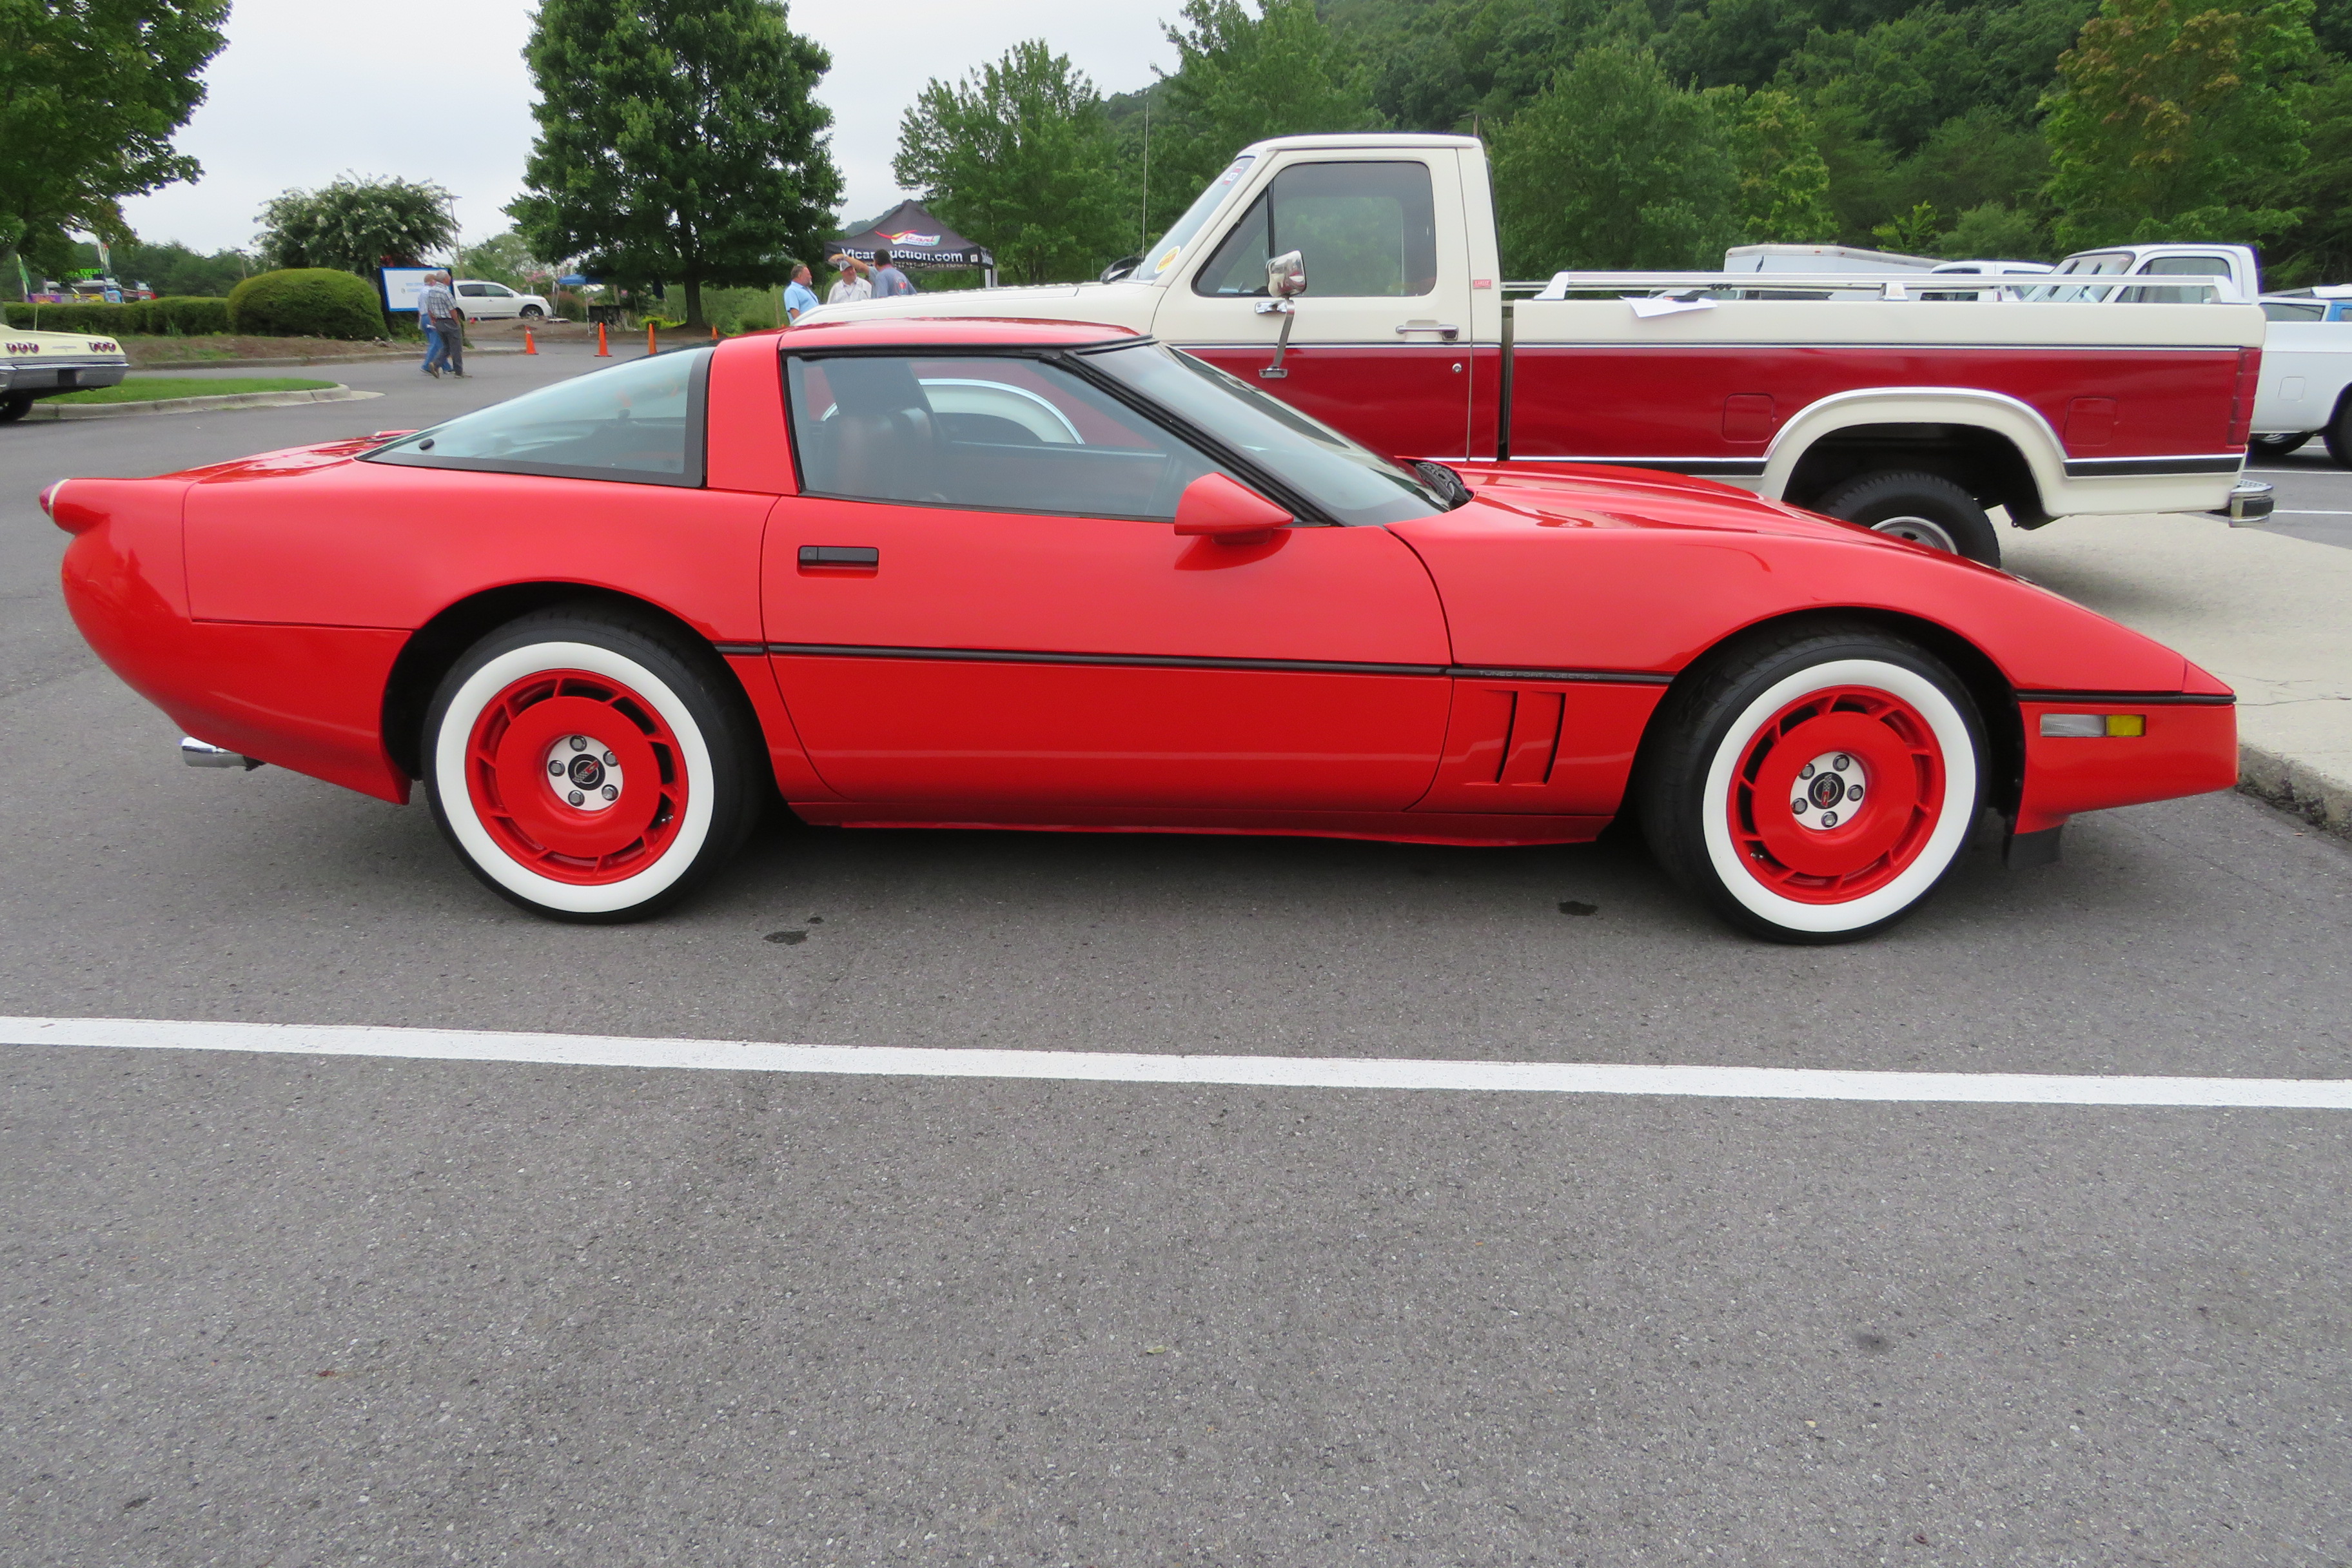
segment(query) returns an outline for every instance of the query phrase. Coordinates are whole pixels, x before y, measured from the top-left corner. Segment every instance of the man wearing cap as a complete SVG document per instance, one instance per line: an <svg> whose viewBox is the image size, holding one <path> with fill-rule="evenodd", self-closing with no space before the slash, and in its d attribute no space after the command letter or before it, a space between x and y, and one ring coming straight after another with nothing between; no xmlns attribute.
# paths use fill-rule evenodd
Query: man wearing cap
<svg viewBox="0 0 2352 1568"><path fill-rule="evenodd" d="M791 272L791 280L784 291L783 300L788 322L795 322L806 312L818 307L819 301L811 285L811 270L806 264L795 264Z"/></svg>
<svg viewBox="0 0 2352 1568"><path fill-rule="evenodd" d="M829 258L829 264L837 269L839 276L831 287L825 298L826 304L859 301L871 298L874 292L872 285L864 275L864 265L856 258L843 252Z"/></svg>

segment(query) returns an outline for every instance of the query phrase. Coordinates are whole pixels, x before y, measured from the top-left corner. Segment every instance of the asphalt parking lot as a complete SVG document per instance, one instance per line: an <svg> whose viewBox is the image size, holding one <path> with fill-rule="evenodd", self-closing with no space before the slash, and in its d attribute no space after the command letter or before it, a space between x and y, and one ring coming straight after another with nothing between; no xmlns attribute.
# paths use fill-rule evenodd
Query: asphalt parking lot
<svg viewBox="0 0 2352 1568"><path fill-rule="evenodd" d="M2352 1562L2352 1328L2346 1312L2352 1121L2344 1110L1808 1101L889 1078L0 1046L1 1563L426 1563L2339 1564ZM475 356L467 384L382 364L321 372L386 396L364 403L0 429L0 1014L473 1028L877 1046L2093 1075L2352 1079L2352 850L2242 796L2213 796L2081 819L2061 866L2011 873L1981 844L1937 901L1887 938L1848 949L1768 948L1716 926L1626 845L1476 851L1298 840L769 829L706 897L642 927L558 928L496 901L457 867L427 818L287 773L188 771L171 725L95 664L57 600L58 534L30 498L61 473L136 473L430 418L595 363ZM2279 528L2323 528L2352 476L2295 455Z"/></svg>
<svg viewBox="0 0 2352 1568"><path fill-rule="evenodd" d="M2271 531L2335 545L2352 547L2352 472L2337 465L2328 455L2325 445L2315 438L2289 455L2256 458L2249 467L2248 476L2273 484L2277 510L2267 525Z"/></svg>

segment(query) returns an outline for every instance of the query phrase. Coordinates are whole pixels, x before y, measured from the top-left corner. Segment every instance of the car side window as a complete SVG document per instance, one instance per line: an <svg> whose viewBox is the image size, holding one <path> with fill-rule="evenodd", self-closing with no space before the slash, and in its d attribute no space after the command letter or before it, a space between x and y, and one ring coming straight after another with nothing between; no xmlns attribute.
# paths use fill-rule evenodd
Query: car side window
<svg viewBox="0 0 2352 1568"><path fill-rule="evenodd" d="M479 292L485 297L499 298L513 298L514 291L501 285L492 283L481 286Z"/></svg>
<svg viewBox="0 0 2352 1568"><path fill-rule="evenodd" d="M1194 292L1213 297L1264 296L1266 292L1265 263L1270 258L1297 249L1304 258L1310 297L1337 298L1412 297L1434 290L1437 272L1433 184L1427 164L1410 161L1297 163L1284 168L1236 224L1194 279Z"/></svg>
<svg viewBox="0 0 2352 1568"><path fill-rule="evenodd" d="M366 460L398 465L690 486L701 485L703 475L704 394L712 350L707 348L635 360L544 387L412 435L366 455Z"/></svg>
<svg viewBox="0 0 2352 1568"><path fill-rule="evenodd" d="M998 355L791 355L787 360L793 444L803 492L851 499L993 511L1171 521L1181 491L1193 479L1220 468L1191 446L1070 372L1039 359Z"/></svg>

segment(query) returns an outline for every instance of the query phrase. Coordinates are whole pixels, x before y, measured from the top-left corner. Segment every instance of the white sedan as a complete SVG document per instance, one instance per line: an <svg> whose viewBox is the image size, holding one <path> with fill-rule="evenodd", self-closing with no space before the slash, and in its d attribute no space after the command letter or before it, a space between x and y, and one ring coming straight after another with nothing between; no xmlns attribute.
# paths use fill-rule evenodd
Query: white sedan
<svg viewBox="0 0 2352 1568"><path fill-rule="evenodd" d="M514 318L539 319L551 315L551 308L545 297L520 293L500 283L482 280L457 280L453 285L459 309L468 320L480 321Z"/></svg>

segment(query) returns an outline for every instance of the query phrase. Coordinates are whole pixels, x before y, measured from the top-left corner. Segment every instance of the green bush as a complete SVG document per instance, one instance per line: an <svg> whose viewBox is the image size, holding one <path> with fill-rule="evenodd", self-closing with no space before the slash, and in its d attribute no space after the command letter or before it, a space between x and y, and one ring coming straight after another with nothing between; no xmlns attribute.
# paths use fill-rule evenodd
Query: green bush
<svg viewBox="0 0 2352 1568"><path fill-rule="evenodd" d="M263 273L243 281L227 299L229 330L243 334L278 336L312 336L341 340L376 339L386 335L386 324L375 289L356 275L331 268L293 268Z"/></svg>
<svg viewBox="0 0 2352 1568"><path fill-rule="evenodd" d="M152 300L113 305L102 303L44 304L10 303L4 307L7 326L111 336L222 334L229 331L228 300L217 298L168 297Z"/></svg>

